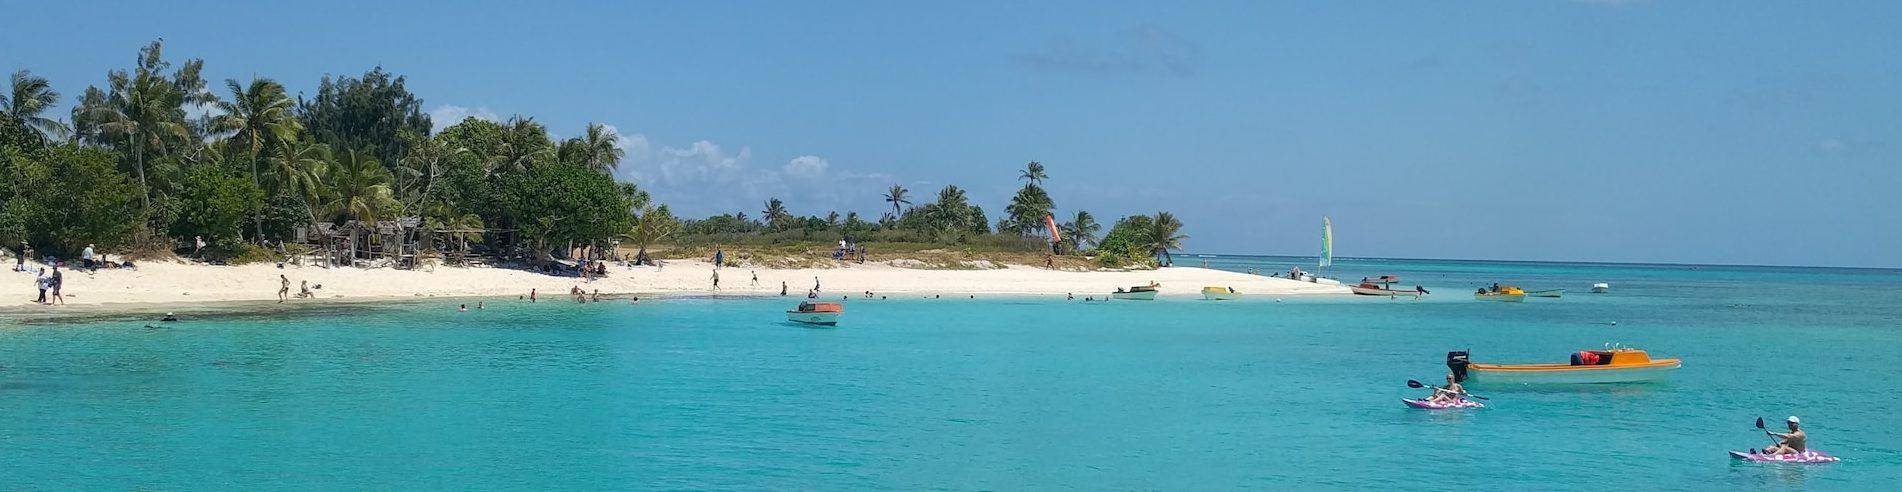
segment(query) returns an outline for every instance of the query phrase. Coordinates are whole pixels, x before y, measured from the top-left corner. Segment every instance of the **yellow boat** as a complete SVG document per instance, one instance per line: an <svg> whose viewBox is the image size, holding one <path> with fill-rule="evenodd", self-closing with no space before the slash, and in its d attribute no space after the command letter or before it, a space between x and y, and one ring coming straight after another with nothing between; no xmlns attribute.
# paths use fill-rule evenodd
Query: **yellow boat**
<svg viewBox="0 0 1902 492"><path fill-rule="evenodd" d="M1627 348L1614 348L1605 350L1586 350L1573 354L1571 363L1523 364L1491 364L1467 362L1467 351L1449 352L1447 364L1459 378L1483 384L1579 384L1647 382L1662 379L1681 366L1681 359L1653 359L1643 350Z"/></svg>
<svg viewBox="0 0 1902 492"><path fill-rule="evenodd" d="M1241 294L1231 287L1208 286L1203 288L1201 292L1205 300L1230 300L1237 299Z"/></svg>
<svg viewBox="0 0 1902 492"><path fill-rule="evenodd" d="M1475 293L1476 300L1485 300L1507 302L1523 302L1527 296L1524 290L1515 286L1498 286L1495 290L1481 289Z"/></svg>

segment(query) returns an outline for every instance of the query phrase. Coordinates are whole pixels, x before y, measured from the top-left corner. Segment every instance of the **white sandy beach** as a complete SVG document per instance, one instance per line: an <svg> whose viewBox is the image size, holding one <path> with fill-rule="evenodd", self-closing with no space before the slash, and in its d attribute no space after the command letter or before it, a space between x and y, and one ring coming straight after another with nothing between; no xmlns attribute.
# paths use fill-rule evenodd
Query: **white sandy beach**
<svg viewBox="0 0 1902 492"><path fill-rule="evenodd" d="M294 299L290 302L485 296L514 298L535 288L542 297L564 297L572 287L609 294L738 295L777 295L785 281L790 295L801 296L818 279L825 295L874 294L1010 295L1052 295L1101 296L1119 287L1159 282L1163 297L1194 297L1205 286L1233 287L1245 295L1349 294L1347 288L1195 267L1176 267L1145 271L1069 272L1022 266L983 270L935 270L900 268L886 264L856 264L840 268L767 270L731 266L720 270L720 290L712 290L712 263L677 259L660 268L611 266L608 277L591 282L504 268L433 267L414 270L339 268L264 264L217 266L155 261L141 264L137 270L63 271L66 302L71 305L97 306L115 304L180 305L277 299L280 274L290 278L293 295L303 280L321 286L315 299ZM0 269L0 310L59 309L33 304L36 292L33 274Z"/></svg>

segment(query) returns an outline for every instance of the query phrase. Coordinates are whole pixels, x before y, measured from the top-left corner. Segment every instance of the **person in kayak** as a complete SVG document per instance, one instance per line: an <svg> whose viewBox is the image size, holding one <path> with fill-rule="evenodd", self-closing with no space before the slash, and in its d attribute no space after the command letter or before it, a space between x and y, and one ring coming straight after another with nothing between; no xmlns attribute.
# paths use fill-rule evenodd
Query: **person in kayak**
<svg viewBox="0 0 1902 492"><path fill-rule="evenodd" d="M1453 374L1449 373L1446 377L1446 385L1443 387L1438 387L1434 388L1434 394L1428 397L1426 401L1432 403L1456 403L1463 400L1465 392L1463 387L1457 380Z"/></svg>
<svg viewBox="0 0 1902 492"><path fill-rule="evenodd" d="M1807 435L1800 427L1800 420L1795 416L1790 416L1786 421L1790 433L1777 433L1766 430L1766 434L1781 440L1780 443L1763 449L1762 454L1768 455L1797 454L1805 452L1807 448Z"/></svg>

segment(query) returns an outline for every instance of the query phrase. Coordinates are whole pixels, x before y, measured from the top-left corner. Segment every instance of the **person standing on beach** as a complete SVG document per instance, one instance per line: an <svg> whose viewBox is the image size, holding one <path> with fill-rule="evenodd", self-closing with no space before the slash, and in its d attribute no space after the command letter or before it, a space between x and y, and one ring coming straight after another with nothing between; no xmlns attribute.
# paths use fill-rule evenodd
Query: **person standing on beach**
<svg viewBox="0 0 1902 492"><path fill-rule="evenodd" d="M16 266L15 271L24 271L24 262L28 255L28 244L26 240L21 240L20 247L16 252Z"/></svg>
<svg viewBox="0 0 1902 492"><path fill-rule="evenodd" d="M719 283L720 279L717 267L712 274L711 278L712 284L712 289L716 291L719 290Z"/></svg>
<svg viewBox="0 0 1902 492"><path fill-rule="evenodd" d="M819 277L815 276L814 281L815 279L815 284L811 291L815 293L820 292L820 284Z"/></svg>
<svg viewBox="0 0 1902 492"><path fill-rule="evenodd" d="M782 288L780 294L782 296L788 296L788 286L786 282L782 280Z"/></svg>
<svg viewBox="0 0 1902 492"><path fill-rule="evenodd" d="M536 289L532 288L531 287L531 291L528 296L528 300L532 302L537 302L537 294Z"/></svg>
<svg viewBox="0 0 1902 492"><path fill-rule="evenodd" d="M281 274L280 277L280 291L278 292L279 302L283 303L289 298L290 282L286 276Z"/></svg>
<svg viewBox="0 0 1902 492"><path fill-rule="evenodd" d="M719 249L721 250L716 250L714 257L714 266L716 270L721 267L724 263L724 259L725 257L723 249Z"/></svg>
<svg viewBox="0 0 1902 492"><path fill-rule="evenodd" d="M88 269L96 269L94 244L89 244L81 251L82 266Z"/></svg>
<svg viewBox="0 0 1902 492"><path fill-rule="evenodd" d="M750 271L751 275L751 286L755 287L759 287L759 281L756 270L754 271Z"/></svg>

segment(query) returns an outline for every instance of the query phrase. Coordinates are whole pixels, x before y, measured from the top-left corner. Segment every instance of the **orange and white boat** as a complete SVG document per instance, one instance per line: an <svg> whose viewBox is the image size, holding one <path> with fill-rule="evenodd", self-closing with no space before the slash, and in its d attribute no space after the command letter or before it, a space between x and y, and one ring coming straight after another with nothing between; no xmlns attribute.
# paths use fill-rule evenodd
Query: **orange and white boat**
<svg viewBox="0 0 1902 492"><path fill-rule="evenodd" d="M1572 354L1570 363L1510 364L1468 363L1466 351L1449 352L1447 364L1460 379L1489 385L1508 384L1579 384L1648 382L1662 379L1681 366L1680 358L1652 359L1645 350L1627 348L1611 348L1604 350L1586 350Z"/></svg>
<svg viewBox="0 0 1902 492"><path fill-rule="evenodd" d="M828 326L836 326L838 319L842 314L843 308L842 303L834 302L819 302L807 301L802 303L794 310L787 310L788 321L810 324Z"/></svg>

